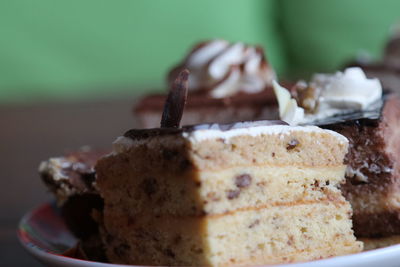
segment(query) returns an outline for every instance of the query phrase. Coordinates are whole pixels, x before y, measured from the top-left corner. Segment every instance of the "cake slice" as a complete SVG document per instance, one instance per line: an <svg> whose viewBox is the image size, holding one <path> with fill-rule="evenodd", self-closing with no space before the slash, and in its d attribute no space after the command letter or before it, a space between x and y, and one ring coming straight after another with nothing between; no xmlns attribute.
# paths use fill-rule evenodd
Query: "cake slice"
<svg viewBox="0 0 400 267"><path fill-rule="evenodd" d="M400 130L400 96L389 92L382 94L382 87L377 79L368 79L358 68L351 68L342 73L331 75L318 74L310 83L295 87L291 95L280 87L276 86L277 93L282 111L281 115L283 119L293 124L316 124L323 128L333 130L347 137L349 141L349 151L345 158L347 166L346 175L346 183L340 187L346 199L352 204L354 230L357 237L367 242L370 249L398 241L400 233ZM304 103L313 103L314 109ZM335 102L334 98L339 99L341 103ZM296 98L289 101L290 96ZM281 96L286 94L286 98Z"/></svg>
<svg viewBox="0 0 400 267"><path fill-rule="evenodd" d="M343 161L348 145L347 139L335 132L314 127L293 127L281 122L271 121L248 122L231 124L207 124L178 128L182 110L172 109L176 104L166 103L161 128L128 131L115 141L113 153L99 160L96 166L98 190L104 200L104 209L101 221L101 233L108 259L114 263L145 265L206 266L255 265L305 261L358 252L362 249L362 244L356 241L352 231L351 208L338 189L338 185L343 182L345 169ZM172 90L168 99L182 99L183 94Z"/></svg>
<svg viewBox="0 0 400 267"><path fill-rule="evenodd" d="M76 195L91 194L96 194L96 190L94 186L95 178L95 172L94 168L95 164L99 158L107 153L104 151L94 150L85 147L77 151L68 153L66 155L58 157L53 157L41 163L39 167L39 172L43 182L45 183L48 188L55 196L60 205L66 202L71 197Z"/></svg>
<svg viewBox="0 0 400 267"><path fill-rule="evenodd" d="M42 180L50 191L53 193L61 210L61 214L68 228L78 237L84 239L90 238L98 233L98 228L97 224L93 219L91 215L94 210L102 210L103 206L103 201L99 195L94 185L95 181L95 172L94 167L98 159L106 154L106 151L95 150L84 148L77 151L69 153L63 156L57 157L53 157L41 163L39 169Z"/></svg>
<svg viewBox="0 0 400 267"><path fill-rule="evenodd" d="M333 124L324 125L323 127L333 130L345 136L350 140L351 148L345 159L348 168L346 172L346 182L342 187L342 191L352 205L354 211L353 218L355 233L360 237L386 237L400 234L400 97L394 94L384 96L382 108L378 111L379 115L377 118L364 118Z"/></svg>

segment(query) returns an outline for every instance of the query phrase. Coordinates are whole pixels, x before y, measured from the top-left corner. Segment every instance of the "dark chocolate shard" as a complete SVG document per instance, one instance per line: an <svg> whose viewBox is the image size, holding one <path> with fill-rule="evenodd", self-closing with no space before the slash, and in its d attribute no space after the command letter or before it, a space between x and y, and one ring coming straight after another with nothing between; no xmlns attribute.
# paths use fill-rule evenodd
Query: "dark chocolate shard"
<svg viewBox="0 0 400 267"><path fill-rule="evenodd" d="M189 72L186 68L180 72L175 80L166 100L161 120L161 128L177 128L180 126L180 122L182 117L187 98L188 86L188 82Z"/></svg>

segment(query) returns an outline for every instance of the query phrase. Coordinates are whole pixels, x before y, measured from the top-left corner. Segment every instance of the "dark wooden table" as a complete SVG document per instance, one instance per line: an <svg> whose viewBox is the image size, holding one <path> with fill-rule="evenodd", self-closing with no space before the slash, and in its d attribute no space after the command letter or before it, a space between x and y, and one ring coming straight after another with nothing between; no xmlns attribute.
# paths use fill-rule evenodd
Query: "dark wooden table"
<svg viewBox="0 0 400 267"><path fill-rule="evenodd" d="M16 228L19 220L24 213L44 202L51 200L51 195L47 193L37 174L38 165L41 160L54 156L61 155L64 151L76 149L84 145L101 148L110 148L112 141L126 130L137 126L131 111L134 99L101 102L79 103L59 103L27 105L0 106L0 266L42 266L38 262L25 252L18 242L16 235Z"/></svg>

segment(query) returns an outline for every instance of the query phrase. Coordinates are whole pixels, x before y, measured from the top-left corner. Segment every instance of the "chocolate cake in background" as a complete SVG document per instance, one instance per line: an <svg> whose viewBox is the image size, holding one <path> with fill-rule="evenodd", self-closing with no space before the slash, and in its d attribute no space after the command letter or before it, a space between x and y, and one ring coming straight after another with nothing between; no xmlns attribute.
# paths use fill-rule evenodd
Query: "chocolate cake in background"
<svg viewBox="0 0 400 267"><path fill-rule="evenodd" d="M352 205L354 211L353 218L355 233L360 237L383 237L395 235L400 235L400 97L394 94L390 94L383 97L383 105L377 118L363 117L333 124L324 125L323 127L333 130L347 137L350 143L350 148L345 160L348 167L346 174L346 182L342 187L342 191Z"/></svg>
<svg viewBox="0 0 400 267"><path fill-rule="evenodd" d="M324 128L333 130L347 137L349 141L349 152L344 159L348 166L346 172L346 183L341 186L342 191L353 207L353 221L355 233L358 238L365 238L370 243L365 247L376 247L394 240L400 240L394 236L400 235L400 99L397 94L389 93L382 94L382 87L377 79L367 79L363 72L358 68L350 68L332 75L317 74L310 83L300 83L293 89L292 93L275 84L282 119L292 124L314 124ZM370 244L376 240L376 244Z"/></svg>
<svg viewBox="0 0 400 267"><path fill-rule="evenodd" d="M354 62L350 63L349 66L356 66L360 67L364 70L368 77L374 77L379 78L382 83L383 87L394 91L395 92L400 93L400 30L393 35L387 43L384 50L384 55L382 61L378 62L364 62L361 60Z"/></svg>
<svg viewBox="0 0 400 267"><path fill-rule="evenodd" d="M95 176L94 166L100 157L107 153L104 151L93 150L87 147L84 147L79 150L65 154L67 155L57 157L53 157L41 163L39 167L39 172L43 181L51 192L55 195L58 204L62 205L72 196L87 194L96 194L97 192L94 186Z"/></svg>
<svg viewBox="0 0 400 267"><path fill-rule="evenodd" d="M92 150L88 148L82 148L82 149L65 155L65 156L51 158L41 163L39 169L40 174L43 181L47 187L54 195L61 210L61 214L67 226L75 236L81 240L78 246L79 250L74 250L75 252L80 251L80 256L85 255L94 260L105 261L101 242L98 233L98 225L93 218L93 213L100 212L103 208L103 201L94 185L95 181L95 174L94 167L98 159L107 153L104 151Z"/></svg>
<svg viewBox="0 0 400 267"><path fill-rule="evenodd" d="M185 68L191 72L189 79L189 92L185 112L182 119L182 124L187 125L201 123L229 123L239 121L266 119L274 119L278 118L276 102L271 85L276 76L273 68L269 65L262 48L257 46L251 46L240 43L231 44L223 40L213 40L197 44L181 62L170 71L167 78L169 88L173 79L179 71ZM135 114L144 128L158 127L165 100L167 94L153 94L143 98L134 109Z"/></svg>

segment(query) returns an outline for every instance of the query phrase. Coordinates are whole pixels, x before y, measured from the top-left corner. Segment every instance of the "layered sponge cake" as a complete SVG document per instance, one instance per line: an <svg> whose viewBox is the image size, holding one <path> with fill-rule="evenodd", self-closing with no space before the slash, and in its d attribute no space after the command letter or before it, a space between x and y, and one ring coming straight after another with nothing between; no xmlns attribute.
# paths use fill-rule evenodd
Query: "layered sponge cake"
<svg viewBox="0 0 400 267"><path fill-rule="evenodd" d="M400 97L396 94L389 92L383 92L380 81L375 78L368 78L360 68L349 68L342 72L338 72L334 74L316 74L309 84L304 83L292 88L291 94L277 85L276 88L280 109L285 111L280 113L282 119L292 124L315 124L323 128L335 131L345 136L349 141L349 151L345 158L346 167L346 182L341 188L344 195L351 204L354 212L353 219L355 235L359 238L365 240L368 248L373 248L390 244L399 243L400 236Z"/></svg>
<svg viewBox="0 0 400 267"><path fill-rule="evenodd" d="M350 218L352 213L350 205L341 194L338 185L343 182L345 170L343 162L348 146L347 139L337 133L312 126L304 127L292 127L280 122L260 121L226 125L208 124L179 128L161 128L141 130L131 130L115 141L113 153L99 160L96 166L98 189L104 201L103 217L99 219L101 226L101 233L108 259L114 263L149 265L214 266L270 264L310 260L358 252L362 249L362 244L355 239Z"/></svg>

